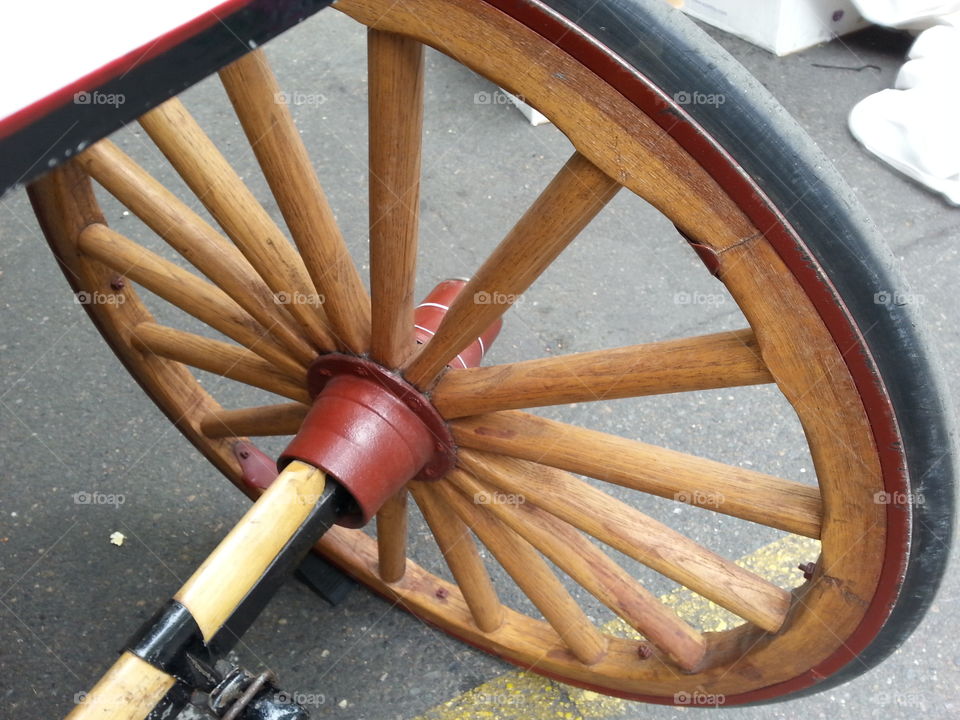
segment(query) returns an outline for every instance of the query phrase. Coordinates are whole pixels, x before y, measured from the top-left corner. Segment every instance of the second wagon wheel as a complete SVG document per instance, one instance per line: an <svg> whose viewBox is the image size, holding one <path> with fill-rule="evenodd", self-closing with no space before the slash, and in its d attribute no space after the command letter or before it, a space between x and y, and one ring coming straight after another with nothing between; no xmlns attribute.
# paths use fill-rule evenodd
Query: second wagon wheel
<svg viewBox="0 0 960 720"><path fill-rule="evenodd" d="M294 247L179 100L170 100L140 118L142 128L222 229L220 233L110 141L100 142L29 188L45 233L77 293L123 293L124 303L90 303L85 307L122 362L177 427L228 477L247 491L236 449L247 437L295 434L308 408L307 370L318 356L333 352L365 357L415 386L447 421L458 446L457 468L436 482L415 480L378 513L376 539L361 531L337 527L320 542L319 551L376 591L457 637L535 671L604 693L670 704L682 691L723 694L727 704L768 699L836 684L883 660L920 621L943 571L953 509L949 425L934 369L909 307L876 302L876 294L903 290L854 200L790 120L739 66L661 3L510 0L341 0L336 7L369 28L370 294L349 254L263 50L253 51L219 74L295 243ZM643 198L673 223L738 303L748 325L738 330L476 368L446 366L505 312L620 190ZM417 350L413 333L425 44L518 95L545 114L576 150L494 251L477 269L427 344ZM667 450L524 412L535 407L773 383L798 415L816 469L816 486ZM807 582L792 591L776 586L620 500L645 493L676 499L821 542L821 555ZM725 632L702 632L666 608L623 567L623 557L637 561L735 614L744 622ZM200 272L194 273L108 227L94 197L92 181L103 187ZM449 583L407 558L408 493L419 507L456 580ZM288 399L268 406L238 407L205 391L191 368L212 372ZM133 285L142 287L225 336L223 340L158 323ZM606 633L592 622L571 592L570 579L644 636L644 641ZM536 611L508 607L478 548L482 544L528 597ZM474 502L495 493L524 497L523 504ZM725 102L682 104L702 94Z"/></svg>

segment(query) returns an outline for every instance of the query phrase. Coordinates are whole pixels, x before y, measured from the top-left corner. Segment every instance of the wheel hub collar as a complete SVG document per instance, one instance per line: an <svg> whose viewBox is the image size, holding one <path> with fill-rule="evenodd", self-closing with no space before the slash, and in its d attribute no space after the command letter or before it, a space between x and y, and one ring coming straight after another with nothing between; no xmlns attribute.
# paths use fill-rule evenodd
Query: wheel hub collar
<svg viewBox="0 0 960 720"><path fill-rule="evenodd" d="M435 480L443 477L456 463L455 443L446 423L425 395L398 375L365 358L333 353L318 357L308 370L308 387L313 403L297 434L280 457L277 465L281 469L296 459L324 469L352 494L359 511L343 518L340 524L358 528L371 519L384 502L411 480ZM459 280L444 282L432 291L417 310L415 320L418 330L433 335L451 301L466 283ZM492 342L500 328L499 321L456 358L455 364L462 367L479 364L483 352Z"/></svg>

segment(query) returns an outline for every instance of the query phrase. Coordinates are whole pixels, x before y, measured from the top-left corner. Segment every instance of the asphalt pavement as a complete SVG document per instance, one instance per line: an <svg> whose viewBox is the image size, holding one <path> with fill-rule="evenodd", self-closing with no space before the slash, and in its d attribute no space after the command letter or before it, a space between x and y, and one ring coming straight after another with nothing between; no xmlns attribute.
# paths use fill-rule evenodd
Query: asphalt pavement
<svg viewBox="0 0 960 720"><path fill-rule="evenodd" d="M173 593L249 505L175 430L118 364L75 301L39 231L25 194L18 190L0 201L0 719L61 717L110 664L127 636ZM239 659L251 669L272 667L286 686L311 699L314 717L348 719L606 717L657 719L723 714L730 718L952 718L960 715L959 576L954 563L928 616L913 637L886 662L853 682L813 697L762 707L717 710L663 707L588 698L546 681L513 674L513 668L438 632L361 588L333 608L298 582L284 587L238 648ZM742 327L742 316L719 285L705 274L665 219L623 192L513 311L489 360L498 362ZM779 99L835 163L885 234L915 292L950 380L960 372L960 336L956 281L960 267L960 212L867 155L846 132L846 115L858 99L891 85L910 40L902 34L874 29L781 59L732 37L711 33ZM570 153L568 142L551 126L531 127L490 83L433 50L428 51L420 297L442 278L470 274ZM266 48L283 86L299 96L293 110L356 260L366 272L366 211L364 31L333 11L325 11ZM799 426L769 387L561 408L551 416L639 437L661 445L796 478L811 477L812 467ZM185 101L275 217L279 216L219 85L208 79L185 94ZM729 557L754 556L781 534L650 498L642 508L669 515L671 524ZM114 138L157 177L186 193L141 130L131 126ZM111 226L152 243L140 222L107 198L103 205ZM430 568L441 564L423 527L415 522L410 545ZM665 596L676 588L651 576L650 589ZM116 531L127 538L120 547L109 542ZM84 502L94 493L110 502ZM524 605L516 590L507 600Z"/></svg>

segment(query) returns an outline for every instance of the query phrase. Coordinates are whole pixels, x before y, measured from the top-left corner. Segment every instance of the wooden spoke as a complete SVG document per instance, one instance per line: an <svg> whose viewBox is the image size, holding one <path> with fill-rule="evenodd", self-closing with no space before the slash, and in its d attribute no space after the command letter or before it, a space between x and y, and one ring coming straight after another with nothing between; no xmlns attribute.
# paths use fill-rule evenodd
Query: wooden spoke
<svg viewBox="0 0 960 720"><path fill-rule="evenodd" d="M322 305L324 299L317 292L299 255L220 152L176 97L141 116L140 124L195 194L249 261L278 298L287 301L285 307L301 325L314 345L321 350L333 349L334 345L327 328Z"/></svg>
<svg viewBox="0 0 960 720"><path fill-rule="evenodd" d="M149 322L144 322L131 329L130 341L136 348L173 360L290 398L303 403L310 403L310 397L304 386L276 369L268 363L247 350L225 343Z"/></svg>
<svg viewBox="0 0 960 720"><path fill-rule="evenodd" d="M369 347L370 301L312 165L309 156L286 103L278 101L280 89L262 50L254 50L220 71L220 77L257 159L299 250L313 284L325 297L323 307L332 330L343 348L356 353L364 353Z"/></svg>
<svg viewBox="0 0 960 720"><path fill-rule="evenodd" d="M546 466L461 449L460 459L471 472L508 493L521 494L529 501L620 551L770 632L776 632L784 622L790 603L789 593L714 553L657 521L569 474Z"/></svg>
<svg viewBox="0 0 960 720"><path fill-rule="evenodd" d="M434 403L444 417L453 418L493 411L740 386L774 382L761 357L759 347L751 329L711 335L553 357L496 366L449 370L433 390Z"/></svg>
<svg viewBox="0 0 960 720"><path fill-rule="evenodd" d="M200 421L201 432L208 438L251 437L296 435L310 407L301 403L285 403L276 405L230 410L220 409L206 414Z"/></svg>
<svg viewBox="0 0 960 720"><path fill-rule="evenodd" d="M111 142L103 139L76 158L82 167L108 191L261 324L301 363L310 363L317 354L300 335L298 328L277 302L276 297L254 270L240 251Z"/></svg>
<svg viewBox="0 0 960 720"><path fill-rule="evenodd" d="M405 373L407 380L421 388L429 386L452 358L481 334L528 288L615 194L620 185L600 170L582 155L576 151L461 292L445 316L435 335L409 365ZM485 298L504 302L477 302L476 298L482 292Z"/></svg>
<svg viewBox="0 0 960 720"><path fill-rule="evenodd" d="M819 488L757 472L515 411L459 419L451 425L457 445L528 460L614 483L633 489L698 506L812 538L819 538L823 511Z"/></svg>
<svg viewBox="0 0 960 720"><path fill-rule="evenodd" d="M239 306L222 291L100 223L94 223L84 228L77 241L81 251L145 287L169 302L250 349L277 367L292 375L305 374L305 367L292 358L284 349L278 346L269 334Z"/></svg>
<svg viewBox="0 0 960 720"><path fill-rule="evenodd" d="M486 499L486 506L503 522L541 552L578 583L687 670L692 670L702 661L707 646L702 635L684 622L619 566L603 551L570 525L518 497L498 500L499 493L465 473L453 473L450 478L467 497Z"/></svg>
<svg viewBox="0 0 960 720"><path fill-rule="evenodd" d="M502 625L504 617L504 611L482 559L466 525L456 514L444 507L442 500L431 483L413 482L408 487L418 505L459 588L478 628L485 632L492 632Z"/></svg>
<svg viewBox="0 0 960 720"><path fill-rule="evenodd" d="M593 625L582 610L544 560L531 545L490 513L469 501L444 479L436 484L446 504L451 507L487 547L547 620L576 658L586 665L597 663L606 653L607 640ZM454 469L453 474L461 472Z"/></svg>
<svg viewBox="0 0 960 720"><path fill-rule="evenodd" d="M372 310L371 358L391 369L404 365L414 347L413 312L416 270L423 107L423 45L403 36L371 29L368 33L370 200L370 266Z"/></svg>
<svg viewBox="0 0 960 720"><path fill-rule="evenodd" d="M405 572L407 556L407 491L403 489L386 501L376 515L378 554L378 569L381 579L385 582L391 583L400 580Z"/></svg>

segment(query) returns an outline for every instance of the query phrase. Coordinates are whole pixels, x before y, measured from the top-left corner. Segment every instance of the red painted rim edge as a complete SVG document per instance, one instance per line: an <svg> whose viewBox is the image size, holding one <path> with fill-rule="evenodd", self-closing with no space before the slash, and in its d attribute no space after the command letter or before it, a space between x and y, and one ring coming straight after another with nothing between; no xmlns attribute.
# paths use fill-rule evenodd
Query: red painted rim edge
<svg viewBox="0 0 960 720"><path fill-rule="evenodd" d="M765 237L806 292L841 353L861 397L874 434L886 492L908 492L907 476L902 468L901 439L889 396L869 354L843 352L843 348L867 348L857 326L829 279L818 272L818 264L804 242L745 171L680 107L647 79L562 16L534 0L482 0L508 16L520 22L591 70L644 112L697 160L709 164L705 168L757 227L768 227ZM906 565L903 561L883 564L876 592L860 624L833 654L817 666L788 681L726 698L726 705L769 700L816 684L854 659L880 631L895 604ZM890 503L887 507L886 548L910 548L910 518ZM622 698L660 704L673 704L665 697L613 692L608 688L573 682L566 678L540 673L580 687ZM907 552L899 552L898 557L905 558Z"/></svg>

